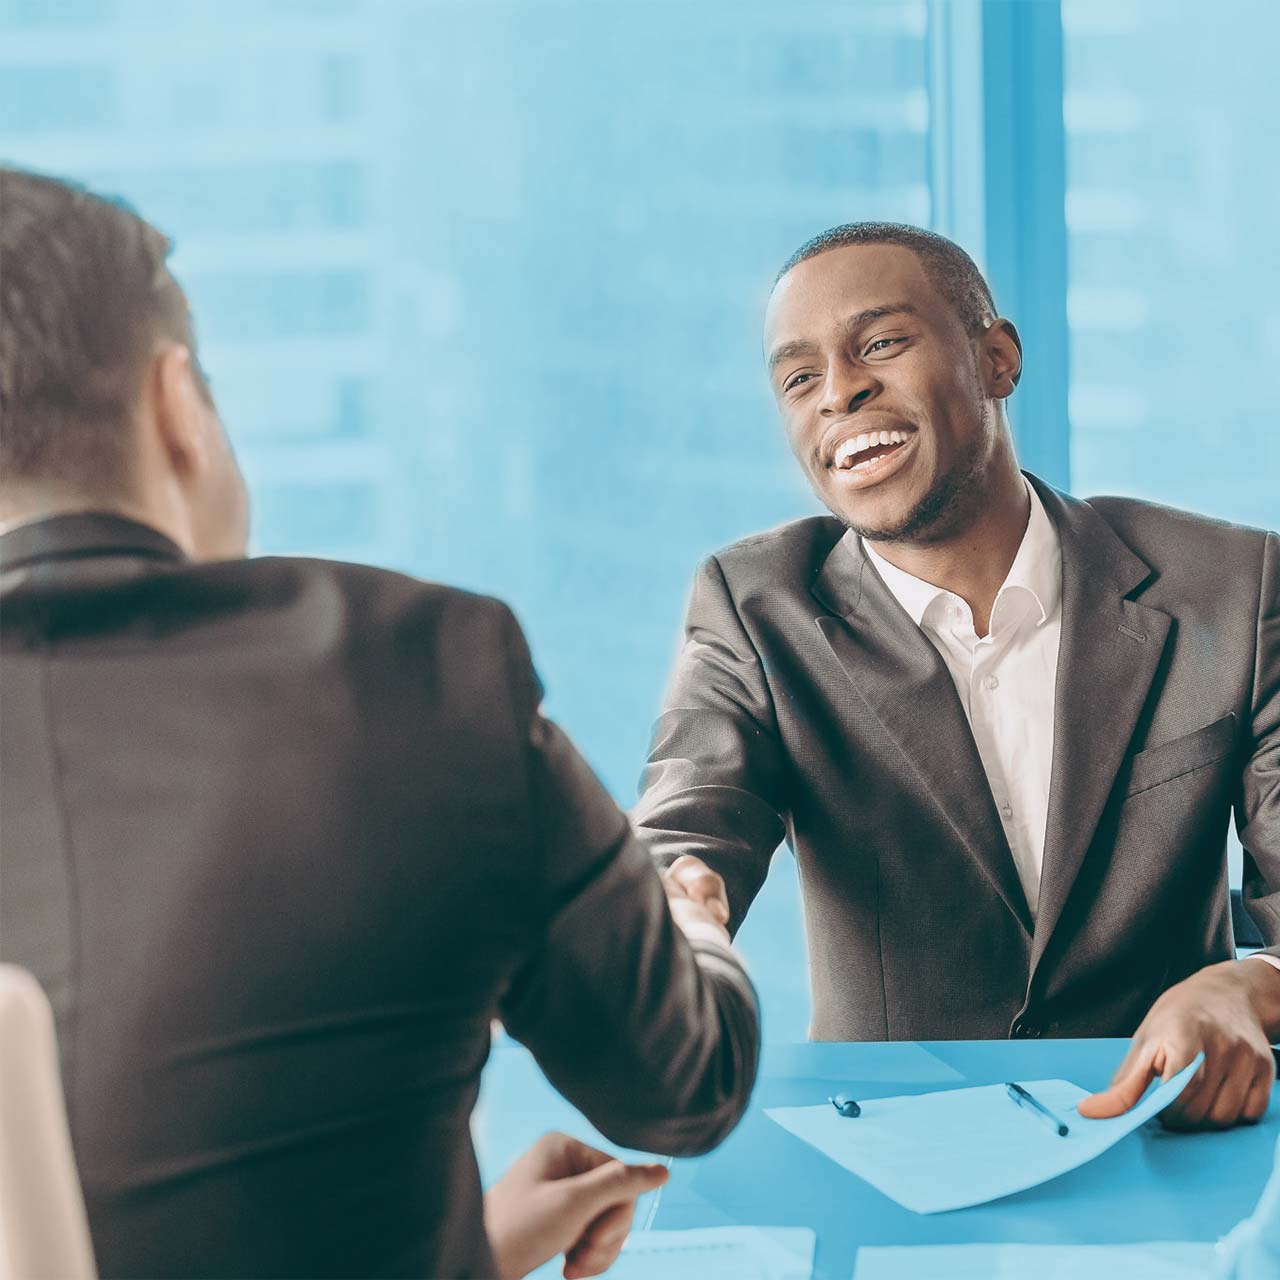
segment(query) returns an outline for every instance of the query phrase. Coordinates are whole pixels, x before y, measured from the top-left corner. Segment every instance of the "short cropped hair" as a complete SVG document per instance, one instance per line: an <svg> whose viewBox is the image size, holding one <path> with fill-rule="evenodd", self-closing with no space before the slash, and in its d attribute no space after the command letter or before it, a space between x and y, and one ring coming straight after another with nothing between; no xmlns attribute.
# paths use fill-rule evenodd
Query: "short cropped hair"
<svg viewBox="0 0 1280 1280"><path fill-rule="evenodd" d="M886 222L855 222L834 227L807 241L787 261L779 272L775 283L800 263L827 251L844 247L883 244L897 245L913 252L919 260L928 278L956 311L965 327L972 335L980 334L997 314L991 290L976 264L960 246L938 234L912 225Z"/></svg>
<svg viewBox="0 0 1280 1280"><path fill-rule="evenodd" d="M61 482L98 490L127 481L130 419L148 360L158 343L169 339L195 351L187 303L165 264L171 247L167 238L122 203L99 197L74 184L17 169L0 167L0 469L7 479ZM202 391L208 392L196 365Z"/></svg>

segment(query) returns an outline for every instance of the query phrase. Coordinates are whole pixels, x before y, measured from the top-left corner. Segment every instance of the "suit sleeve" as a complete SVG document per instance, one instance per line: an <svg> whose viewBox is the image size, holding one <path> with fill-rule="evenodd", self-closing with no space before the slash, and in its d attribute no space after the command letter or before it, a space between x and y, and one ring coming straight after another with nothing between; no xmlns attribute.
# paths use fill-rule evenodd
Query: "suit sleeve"
<svg viewBox="0 0 1280 1280"><path fill-rule="evenodd" d="M748 1104L758 1065L760 1019L754 990L732 949L712 942L689 943L672 921L660 879L626 819L563 732L539 713L537 684L523 640L513 620L511 641L514 697L527 742L529 803L535 859L541 861L539 928L530 955L505 990L500 1011L507 1030L530 1049L549 1080L611 1140L628 1147L674 1155L698 1154L715 1146L732 1130Z"/></svg>
<svg viewBox="0 0 1280 1280"><path fill-rule="evenodd" d="M787 766L761 661L740 620L719 563L714 556L703 564L696 578L685 623L683 643L661 715L656 724L633 821L654 855L666 866L685 853L701 858L725 879L731 908L730 931L736 932L765 879L773 855L785 835Z"/></svg>
<svg viewBox="0 0 1280 1280"><path fill-rule="evenodd" d="M1280 957L1280 538L1270 532L1264 543L1257 628L1248 755L1236 804L1237 829L1244 852L1243 898L1272 955Z"/></svg>

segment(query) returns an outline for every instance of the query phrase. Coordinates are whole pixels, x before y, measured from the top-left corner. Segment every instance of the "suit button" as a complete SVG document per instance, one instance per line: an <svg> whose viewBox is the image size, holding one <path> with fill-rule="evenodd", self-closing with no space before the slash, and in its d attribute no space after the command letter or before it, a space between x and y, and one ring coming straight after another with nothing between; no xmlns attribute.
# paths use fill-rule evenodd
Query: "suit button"
<svg viewBox="0 0 1280 1280"><path fill-rule="evenodd" d="M1030 1023L1016 1022L1012 1029L1012 1038L1025 1039L1039 1038L1042 1033L1040 1028Z"/></svg>

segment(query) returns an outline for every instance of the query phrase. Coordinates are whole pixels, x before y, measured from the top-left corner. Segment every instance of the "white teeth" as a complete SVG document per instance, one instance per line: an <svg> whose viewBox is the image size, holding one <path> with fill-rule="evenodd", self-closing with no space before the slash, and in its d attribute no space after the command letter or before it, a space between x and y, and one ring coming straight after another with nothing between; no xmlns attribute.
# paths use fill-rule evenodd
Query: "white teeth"
<svg viewBox="0 0 1280 1280"><path fill-rule="evenodd" d="M867 465L863 463L854 464L853 460L857 455L871 448L906 443L909 434L897 430L863 433L845 440L837 449L833 460L836 468L847 469L855 465Z"/></svg>

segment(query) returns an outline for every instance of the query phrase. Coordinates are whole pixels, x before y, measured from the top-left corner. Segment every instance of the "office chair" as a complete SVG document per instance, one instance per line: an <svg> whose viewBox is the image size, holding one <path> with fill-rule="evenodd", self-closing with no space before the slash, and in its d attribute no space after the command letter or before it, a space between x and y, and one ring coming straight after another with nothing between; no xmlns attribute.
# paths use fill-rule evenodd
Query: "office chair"
<svg viewBox="0 0 1280 1280"><path fill-rule="evenodd" d="M95 1280L96 1270L84 1204L71 1146L60 1079L53 1013L40 985L30 973L17 966L0 964L0 1280Z"/></svg>

